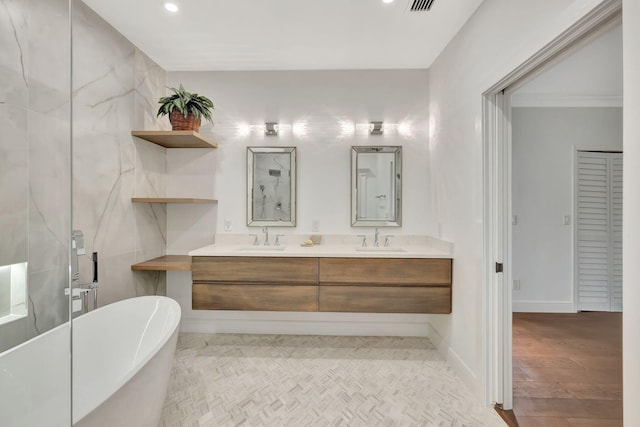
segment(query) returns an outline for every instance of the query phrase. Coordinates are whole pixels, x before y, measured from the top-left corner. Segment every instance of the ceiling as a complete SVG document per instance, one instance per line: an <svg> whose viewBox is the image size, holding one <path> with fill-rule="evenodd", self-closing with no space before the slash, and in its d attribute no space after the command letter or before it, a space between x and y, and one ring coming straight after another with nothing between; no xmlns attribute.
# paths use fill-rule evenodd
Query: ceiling
<svg viewBox="0 0 640 427"><path fill-rule="evenodd" d="M167 71L222 70L316 70L339 69L395 69L428 68L480 4L483 0L435 0L429 12L409 12L412 0L396 0L388 4L378 0L174 0L181 9L175 14L164 9L164 0L82 0L92 9Z"/></svg>

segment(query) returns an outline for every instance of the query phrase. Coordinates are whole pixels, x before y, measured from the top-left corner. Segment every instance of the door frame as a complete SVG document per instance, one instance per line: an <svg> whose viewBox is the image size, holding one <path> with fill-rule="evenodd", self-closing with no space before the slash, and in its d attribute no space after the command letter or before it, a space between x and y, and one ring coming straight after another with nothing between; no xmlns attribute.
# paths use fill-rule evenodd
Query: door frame
<svg viewBox="0 0 640 427"><path fill-rule="evenodd" d="M511 220L512 192L511 186L512 150L510 93L535 75L566 56L569 52L590 41L612 25L616 25L622 8L622 0L605 0L526 61L485 91L482 95L483 111L483 224L483 368L484 400L487 405L494 405L506 410L513 408L512 350L512 264L512 229ZM496 272L496 263L503 263L502 273Z"/></svg>

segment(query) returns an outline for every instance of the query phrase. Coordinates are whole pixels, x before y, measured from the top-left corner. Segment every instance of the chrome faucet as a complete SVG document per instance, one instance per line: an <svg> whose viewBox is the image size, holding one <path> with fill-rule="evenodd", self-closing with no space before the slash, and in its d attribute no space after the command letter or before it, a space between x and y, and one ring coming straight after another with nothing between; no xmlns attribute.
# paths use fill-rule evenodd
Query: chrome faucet
<svg viewBox="0 0 640 427"><path fill-rule="evenodd" d="M379 247L380 246L379 237L379 231L378 227L375 227L374 236L374 245L375 247Z"/></svg>
<svg viewBox="0 0 640 427"><path fill-rule="evenodd" d="M268 227L266 226L264 226L262 231L265 235L264 246L269 246L269 236Z"/></svg>

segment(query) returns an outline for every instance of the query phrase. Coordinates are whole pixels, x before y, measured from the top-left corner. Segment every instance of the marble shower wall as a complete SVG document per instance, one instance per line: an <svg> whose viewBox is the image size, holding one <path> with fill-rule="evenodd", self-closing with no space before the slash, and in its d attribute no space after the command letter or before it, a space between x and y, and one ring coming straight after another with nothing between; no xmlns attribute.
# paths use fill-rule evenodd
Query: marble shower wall
<svg viewBox="0 0 640 427"><path fill-rule="evenodd" d="M0 234L4 242L0 247L0 265L12 264L26 261L28 252L28 135L27 131L28 115L28 88L26 55L28 39L27 28L27 16L20 1L10 0L0 0L0 41L2 48L0 52L0 74L3 83L0 87L0 169L2 176L0 183Z"/></svg>
<svg viewBox="0 0 640 427"><path fill-rule="evenodd" d="M81 282L89 282L92 276L91 253L95 251L99 253L99 304L103 305L119 300L141 295L164 294L166 286L163 272L132 272L129 267L132 263L164 254L166 249L166 206L157 204L132 204L131 197L166 196L166 149L132 137L130 131L136 129L164 129L169 124L155 118L157 99L166 92L166 72L80 1L74 1L74 8L74 73L73 92L74 112L73 123L74 139L73 162L73 228L83 230L87 255L80 259Z"/></svg>
<svg viewBox="0 0 640 427"><path fill-rule="evenodd" d="M0 88L0 221L0 265L28 261L28 317L0 326L0 352L68 321L68 303L63 291L68 284L70 216L70 149L69 58L69 13L68 2L64 0L0 0L0 76L3 83Z"/></svg>

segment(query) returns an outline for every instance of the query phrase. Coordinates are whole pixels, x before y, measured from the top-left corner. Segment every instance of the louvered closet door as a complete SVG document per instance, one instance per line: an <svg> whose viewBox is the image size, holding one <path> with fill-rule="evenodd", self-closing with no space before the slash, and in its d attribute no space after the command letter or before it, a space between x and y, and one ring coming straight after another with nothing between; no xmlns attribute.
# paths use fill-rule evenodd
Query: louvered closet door
<svg viewBox="0 0 640 427"><path fill-rule="evenodd" d="M577 189L577 258L578 310L611 311L622 311L622 155L617 153L578 152Z"/></svg>

